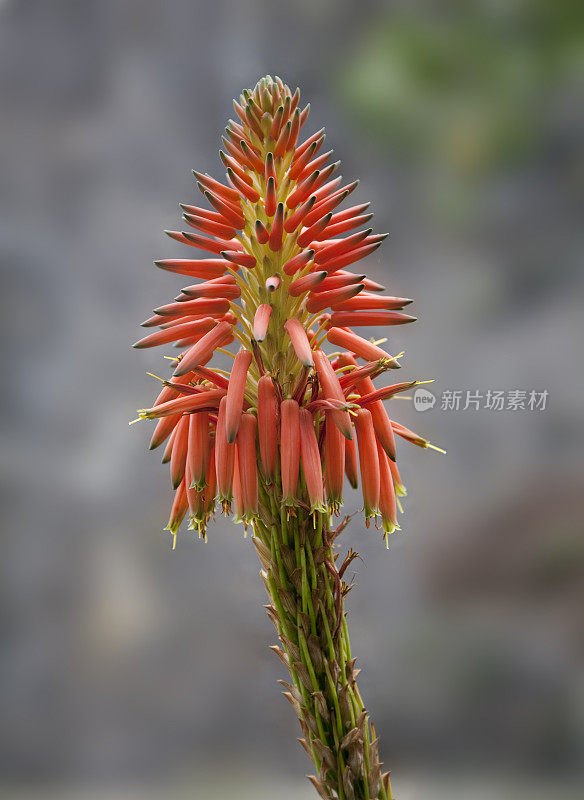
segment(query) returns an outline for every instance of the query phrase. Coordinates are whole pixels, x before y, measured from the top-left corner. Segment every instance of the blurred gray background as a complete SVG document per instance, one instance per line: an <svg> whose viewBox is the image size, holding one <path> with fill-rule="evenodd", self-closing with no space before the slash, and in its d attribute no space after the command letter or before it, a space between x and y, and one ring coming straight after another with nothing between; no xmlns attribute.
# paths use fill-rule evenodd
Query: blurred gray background
<svg viewBox="0 0 584 800"><path fill-rule="evenodd" d="M3 0L0 4L2 351L2 599L0 797L25 798L311 797L296 721L278 692L281 665L266 648L274 639L253 549L240 528L218 518L206 545L184 535L175 553L162 533L171 499L167 472L147 450L150 426L126 424L158 391L147 371L161 372L161 353L129 349L152 307L171 300L184 281L153 269L152 259L182 255L161 230L180 226L178 204L196 198L191 167L221 175L217 150L233 97L266 73L278 74L312 104L307 133L325 125L346 179L362 178L354 202L372 201L377 229L392 236L363 266L395 294L414 297L418 322L391 335L392 351L406 350L403 374L437 378L432 391L548 390L546 411L432 410L420 415L404 400L398 418L448 450L446 457L403 445L398 455L409 493L400 533L386 552L376 533L355 520L340 540L361 554L348 604L353 643L362 671L362 690L381 736L397 798L581 798L584 749L582 375L583 28L581 4L567 0L476 0L472 2L274 1Z"/></svg>

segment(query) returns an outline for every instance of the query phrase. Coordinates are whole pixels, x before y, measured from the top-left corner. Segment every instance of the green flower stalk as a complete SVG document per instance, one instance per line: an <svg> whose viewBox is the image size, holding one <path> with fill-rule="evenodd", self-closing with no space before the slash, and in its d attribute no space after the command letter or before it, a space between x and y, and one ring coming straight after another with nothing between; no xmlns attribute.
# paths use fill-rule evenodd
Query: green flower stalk
<svg viewBox="0 0 584 800"><path fill-rule="evenodd" d="M155 262L162 269L200 281L183 288L175 301L158 308L142 326L157 329L133 345L138 348L173 344L180 352L170 360L172 373L151 408L139 410L139 418L157 420L150 449L166 444L162 461L169 463L175 495L168 525L174 548L183 519L204 539L217 506L251 529L269 601L266 609L280 640L273 648L290 673L284 693L299 717L303 745L317 772L308 777L321 797L348 800L392 797L388 771L383 773L377 736L355 683L359 671L350 648L344 606L349 587L343 577L356 554L352 549L341 563L334 545L349 518L339 519L345 475L354 489L361 482L366 525L373 519L387 546L390 534L399 529L396 512L405 493L396 462L396 436L425 448L434 446L389 417L383 402L419 383L413 380L376 388L373 379L401 365L396 357L353 331L353 327L404 324L415 320L401 310L412 301L383 294L384 287L347 268L377 249L385 237L363 227L372 219L366 203L340 208L359 183L344 184L336 174L340 162L328 163L332 152L320 153L325 137L322 129L299 143L309 111L280 79L267 76L233 103L239 121L229 120L220 155L226 171L226 185L203 173L193 173L209 207L182 205L189 232L166 231L175 241L211 254L202 258L169 259ZM216 351L234 359L229 373L209 365Z"/></svg>

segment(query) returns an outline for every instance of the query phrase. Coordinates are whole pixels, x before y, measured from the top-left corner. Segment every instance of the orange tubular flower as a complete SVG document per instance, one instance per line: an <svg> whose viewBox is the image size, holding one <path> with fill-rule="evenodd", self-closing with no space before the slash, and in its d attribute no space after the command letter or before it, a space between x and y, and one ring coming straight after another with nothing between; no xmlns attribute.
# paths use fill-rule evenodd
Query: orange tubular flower
<svg viewBox="0 0 584 800"><path fill-rule="evenodd" d="M234 442L236 438L242 413L244 394L248 370L251 363L252 355L250 351L241 348L235 359L227 392L226 417L226 434L228 443Z"/></svg>
<svg viewBox="0 0 584 800"><path fill-rule="evenodd" d="M359 483L358 479L359 465L356 442L353 438L352 440L345 440L345 474L352 488L357 489Z"/></svg>
<svg viewBox="0 0 584 800"><path fill-rule="evenodd" d="M359 409L356 414L355 425L358 443L360 471L364 505L364 512L367 524L370 517L375 517L379 512L380 475L375 433L371 413L366 409Z"/></svg>
<svg viewBox="0 0 584 800"><path fill-rule="evenodd" d="M338 514L342 502L345 465L345 454L346 440L332 419L331 413L327 411L326 415L324 449L325 480L327 499L332 512ZM353 488L357 487L353 483Z"/></svg>
<svg viewBox="0 0 584 800"><path fill-rule="evenodd" d="M383 528L385 535L386 547L388 543L387 535L392 533L400 527L397 523L396 493L388 457L378 441L377 446L379 464L380 480L380 486L379 509Z"/></svg>
<svg viewBox="0 0 584 800"><path fill-rule="evenodd" d="M204 411L183 417L187 421L190 417L190 422L188 434L188 455L189 469L192 487L200 491L204 489L206 482L210 443L209 430L209 413Z"/></svg>
<svg viewBox="0 0 584 800"><path fill-rule="evenodd" d="M170 462L171 478L173 488L177 489L184 477L188 446L189 420L189 416L183 416L178 423L176 429L173 439L173 445Z"/></svg>
<svg viewBox="0 0 584 800"><path fill-rule="evenodd" d="M266 484L271 485L276 481L278 466L278 422L279 406L273 381L270 376L264 375L258 380L258 398L257 405L258 435L261 461Z"/></svg>
<svg viewBox="0 0 584 800"><path fill-rule="evenodd" d="M310 510L312 514L316 511L325 512L322 468L320 455L311 412L304 408L300 412L300 448L303 472L310 503Z"/></svg>
<svg viewBox="0 0 584 800"><path fill-rule="evenodd" d="M237 437L237 446L241 491L243 511L244 518L249 521L258 513L258 483L256 449L255 445L257 421L255 416L250 413L242 414Z"/></svg>
<svg viewBox="0 0 584 800"><path fill-rule="evenodd" d="M239 460L238 448L235 445L234 454L233 491L234 513L236 521L243 521L245 516L243 498Z"/></svg>
<svg viewBox="0 0 584 800"><path fill-rule="evenodd" d="M298 401L291 399L285 399L281 405L281 437L280 441L281 455L282 499L286 506L294 505L296 497L300 459L300 441L299 412Z"/></svg>
<svg viewBox="0 0 584 800"><path fill-rule="evenodd" d="M204 537L217 500L227 514L233 498L236 520L251 526L271 601L267 608L281 635L283 660L290 665L296 685L286 694L300 714L306 748L316 762L320 778L310 777L322 796L390 800L389 778L382 775L374 738L359 697L353 689L343 607L347 587L342 578L346 565L337 568L333 551L332 517L341 511L344 474L353 488L361 487L366 524L379 514L385 537L398 528L396 511L405 492L397 466L396 437L424 448L434 445L390 418L383 403L416 384L411 381L376 387L372 381L401 364L385 349L352 331L352 326L391 326L415 321L402 311L411 299L383 295L384 287L361 272L360 261L379 247L387 234L373 234L368 203L347 204L359 181L343 184L331 151L323 153L324 131L304 135L309 111L280 79L267 76L234 103L235 120L228 121L220 157L227 174L224 182L202 172L193 173L206 207L182 204L187 231L166 231L187 257L156 260L158 268L196 282L183 288L173 301L160 305L142 325L152 331L133 345L138 349L169 346L171 374L151 407L139 410L139 418L156 420L151 450L165 443L163 462L170 462L172 483L176 490L168 526L174 545L181 523L188 513L190 528ZM331 664L342 653L343 668ZM222 369L213 360L221 353Z"/></svg>

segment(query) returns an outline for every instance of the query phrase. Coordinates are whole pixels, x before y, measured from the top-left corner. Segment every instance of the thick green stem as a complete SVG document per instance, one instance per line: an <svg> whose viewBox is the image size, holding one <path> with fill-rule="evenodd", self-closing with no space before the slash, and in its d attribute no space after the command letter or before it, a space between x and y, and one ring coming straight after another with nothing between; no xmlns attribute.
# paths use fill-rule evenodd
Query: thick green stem
<svg viewBox="0 0 584 800"><path fill-rule="evenodd" d="M298 715L303 734L301 743L314 763L318 773L309 778L322 798L343 800L392 800L389 773L382 774L378 753L378 742L363 705L356 682L358 672L351 654L344 609L344 598L347 588L337 570L333 539L328 517L321 514L311 515L302 508L295 509L297 516L288 516L281 503L277 487L262 487L264 514L254 524L254 541L262 566L262 575L270 600L267 610L279 634L280 646L272 647L289 669L293 683L280 682L286 687L284 693Z"/></svg>

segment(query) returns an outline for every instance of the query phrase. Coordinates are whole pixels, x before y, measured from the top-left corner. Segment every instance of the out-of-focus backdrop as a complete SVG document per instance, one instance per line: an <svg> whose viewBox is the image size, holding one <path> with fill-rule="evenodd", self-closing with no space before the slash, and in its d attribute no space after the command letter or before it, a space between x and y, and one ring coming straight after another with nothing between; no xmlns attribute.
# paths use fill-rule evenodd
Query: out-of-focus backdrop
<svg viewBox="0 0 584 800"><path fill-rule="evenodd" d="M377 230L392 236L363 266L394 294L414 297L418 323L391 332L393 353L405 349L404 374L431 378L435 405L420 413L409 400L397 401L400 419L448 450L447 456L403 446L398 455L409 491L402 530L387 553L375 532L354 521L340 541L361 554L347 608L366 701L380 735L398 799L582 798L584 751L584 575L582 422L584 112L582 4L568 0L487 0L402 3L338 0L267 1L3 0L0 4L0 214L2 354L1 757L0 798L310 798L303 776L310 765L296 742L297 726L275 683L283 669L266 647L274 641L253 547L240 528L218 518L206 545L185 535L174 553L163 533L170 497L167 472L147 450L150 424L126 424L158 391L147 371L160 372L161 353L129 349L151 309L177 294L182 278L156 271L151 260L183 254L161 231L180 226L178 204L197 197L191 167L220 176L219 137L237 94L267 72L278 74L312 104L308 133L325 125L346 179L361 178L356 202L372 201Z"/></svg>

